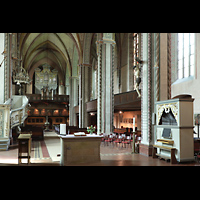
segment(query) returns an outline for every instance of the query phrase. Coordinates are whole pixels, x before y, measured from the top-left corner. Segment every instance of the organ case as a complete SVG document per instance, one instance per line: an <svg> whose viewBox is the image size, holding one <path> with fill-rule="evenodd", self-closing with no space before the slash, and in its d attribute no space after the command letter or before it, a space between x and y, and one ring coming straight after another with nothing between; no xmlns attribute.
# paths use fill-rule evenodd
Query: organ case
<svg viewBox="0 0 200 200"><path fill-rule="evenodd" d="M193 125L193 103L194 99L189 95L181 95L172 99L164 101L160 101L156 102L156 129L154 145L160 145L168 147L176 148L176 152L175 155L178 162L190 161L194 160L194 151L193 130L194 126ZM160 149L158 149L160 155L169 156L170 152Z"/></svg>

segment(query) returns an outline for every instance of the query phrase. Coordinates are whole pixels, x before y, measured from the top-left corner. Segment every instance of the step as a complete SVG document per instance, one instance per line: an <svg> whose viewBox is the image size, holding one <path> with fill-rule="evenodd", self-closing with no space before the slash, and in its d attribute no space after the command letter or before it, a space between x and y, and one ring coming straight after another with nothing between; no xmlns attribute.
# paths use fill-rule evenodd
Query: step
<svg viewBox="0 0 200 200"><path fill-rule="evenodd" d="M0 141L0 145L3 144L7 144L9 140L7 141L2 141L4 142Z"/></svg>
<svg viewBox="0 0 200 200"><path fill-rule="evenodd" d="M0 149L0 151L7 151L8 149L7 145L6 147L3 148L2 146Z"/></svg>
<svg viewBox="0 0 200 200"><path fill-rule="evenodd" d="M8 142L10 140L8 139L0 139L0 142Z"/></svg>
<svg viewBox="0 0 200 200"><path fill-rule="evenodd" d="M6 139L3 138L1 139L0 140L0 151L4 151L8 150L9 143L9 139L5 138Z"/></svg>
<svg viewBox="0 0 200 200"><path fill-rule="evenodd" d="M0 151L7 151L8 150L8 146L4 146L6 147L0 147Z"/></svg>

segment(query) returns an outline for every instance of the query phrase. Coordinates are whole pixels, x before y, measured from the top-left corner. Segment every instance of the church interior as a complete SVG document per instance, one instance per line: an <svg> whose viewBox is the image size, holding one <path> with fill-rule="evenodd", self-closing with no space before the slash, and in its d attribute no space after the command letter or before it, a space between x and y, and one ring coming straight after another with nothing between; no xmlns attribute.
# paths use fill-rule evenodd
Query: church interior
<svg viewBox="0 0 200 200"><path fill-rule="evenodd" d="M200 140L199 135L200 113L200 93L198 89L200 82L200 33L194 33L0 33L0 165L22 165L27 166L44 165L119 166L198 166L200 158Z"/></svg>

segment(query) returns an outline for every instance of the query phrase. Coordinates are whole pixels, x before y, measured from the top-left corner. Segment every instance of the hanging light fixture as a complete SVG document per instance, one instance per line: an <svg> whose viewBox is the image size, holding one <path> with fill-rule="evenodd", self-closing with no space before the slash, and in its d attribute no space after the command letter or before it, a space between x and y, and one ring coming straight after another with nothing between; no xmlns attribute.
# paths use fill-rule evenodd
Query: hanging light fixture
<svg viewBox="0 0 200 200"><path fill-rule="evenodd" d="M30 79L28 74L24 68L22 67L20 67L15 70L13 70L13 82L17 84L17 85L24 84L29 84L31 83L31 79Z"/></svg>
<svg viewBox="0 0 200 200"><path fill-rule="evenodd" d="M21 61L22 60L18 60L18 66L17 64L16 69L13 70L13 82L17 84L17 85L24 84L30 84L32 80L29 78L28 72L26 72L26 70L20 65Z"/></svg>

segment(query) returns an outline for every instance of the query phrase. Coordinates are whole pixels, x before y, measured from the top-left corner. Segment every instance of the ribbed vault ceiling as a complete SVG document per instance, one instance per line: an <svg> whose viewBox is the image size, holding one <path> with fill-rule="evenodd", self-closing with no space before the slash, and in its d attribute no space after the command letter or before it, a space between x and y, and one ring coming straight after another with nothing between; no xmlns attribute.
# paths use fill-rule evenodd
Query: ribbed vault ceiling
<svg viewBox="0 0 200 200"><path fill-rule="evenodd" d="M69 74L71 74L72 68L72 64L74 52L78 53L79 57L78 60L82 59L81 57L82 53L82 49L81 44L84 41L81 41L82 36L81 33L21 33L20 36L19 48L20 52L20 57L22 60L22 65L29 73L31 77L34 73L34 69L45 63L47 63L54 68L58 70L59 76L64 84L65 78L66 70L69 70Z"/></svg>

